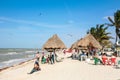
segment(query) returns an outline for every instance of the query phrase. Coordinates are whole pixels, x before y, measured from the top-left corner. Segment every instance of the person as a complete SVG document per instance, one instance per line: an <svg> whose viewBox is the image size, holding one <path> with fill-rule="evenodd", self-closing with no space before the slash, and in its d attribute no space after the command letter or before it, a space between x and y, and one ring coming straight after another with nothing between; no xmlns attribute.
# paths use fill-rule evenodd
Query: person
<svg viewBox="0 0 120 80"><path fill-rule="evenodd" d="M50 56L49 54L46 60L46 61L49 65L50 61Z"/></svg>
<svg viewBox="0 0 120 80"><path fill-rule="evenodd" d="M103 53L102 58L103 65L107 65L108 64L108 60L107 55L106 53Z"/></svg>
<svg viewBox="0 0 120 80"><path fill-rule="evenodd" d="M46 63L46 59L44 55L44 53L42 53L41 63L43 64Z"/></svg>
<svg viewBox="0 0 120 80"><path fill-rule="evenodd" d="M41 69L39 65L38 61L35 61L34 66L30 73L27 74L31 74L37 71L40 71Z"/></svg>
<svg viewBox="0 0 120 80"><path fill-rule="evenodd" d="M36 58L39 63L40 56L39 52L37 52L35 56L35 60Z"/></svg>
<svg viewBox="0 0 120 80"><path fill-rule="evenodd" d="M50 58L51 64L55 63L54 58L54 52L50 52Z"/></svg>
<svg viewBox="0 0 120 80"><path fill-rule="evenodd" d="M66 54L66 50L64 48L63 52L65 56Z"/></svg>

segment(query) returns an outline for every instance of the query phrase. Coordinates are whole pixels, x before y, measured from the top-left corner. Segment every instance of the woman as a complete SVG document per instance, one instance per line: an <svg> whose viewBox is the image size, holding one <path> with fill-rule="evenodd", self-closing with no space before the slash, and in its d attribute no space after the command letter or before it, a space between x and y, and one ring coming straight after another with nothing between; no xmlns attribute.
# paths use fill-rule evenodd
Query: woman
<svg viewBox="0 0 120 80"><path fill-rule="evenodd" d="M40 56L39 52L37 52L35 57L39 63Z"/></svg>
<svg viewBox="0 0 120 80"><path fill-rule="evenodd" d="M27 74L31 74L37 71L41 70L39 66L38 60L37 62L36 60L33 68L30 73Z"/></svg>

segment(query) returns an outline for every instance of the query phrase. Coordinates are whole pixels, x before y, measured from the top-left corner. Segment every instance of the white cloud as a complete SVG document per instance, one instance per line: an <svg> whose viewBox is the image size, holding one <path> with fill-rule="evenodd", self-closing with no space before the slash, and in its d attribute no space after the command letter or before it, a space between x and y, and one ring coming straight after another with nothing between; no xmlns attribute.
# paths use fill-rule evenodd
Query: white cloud
<svg viewBox="0 0 120 80"><path fill-rule="evenodd" d="M63 25L53 25L45 23L42 23L34 21L21 20L9 18L4 17L0 17L0 21L3 22L10 22L24 24L30 24L36 26L44 27L51 28L59 28L68 27L71 26L67 24Z"/></svg>
<svg viewBox="0 0 120 80"><path fill-rule="evenodd" d="M103 19L108 20L108 17L109 17L113 20L114 20L114 16L105 16L104 18L103 16Z"/></svg>

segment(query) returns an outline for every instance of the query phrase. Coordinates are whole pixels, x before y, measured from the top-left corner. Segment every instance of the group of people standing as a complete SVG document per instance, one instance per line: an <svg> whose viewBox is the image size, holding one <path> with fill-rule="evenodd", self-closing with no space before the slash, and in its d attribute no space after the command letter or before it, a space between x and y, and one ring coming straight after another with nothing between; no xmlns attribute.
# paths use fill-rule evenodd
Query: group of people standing
<svg viewBox="0 0 120 80"><path fill-rule="evenodd" d="M54 52L50 52L50 53L46 58L43 52L43 55L42 53L41 62L42 64L46 63L50 64L54 64L55 62L55 56Z"/></svg>

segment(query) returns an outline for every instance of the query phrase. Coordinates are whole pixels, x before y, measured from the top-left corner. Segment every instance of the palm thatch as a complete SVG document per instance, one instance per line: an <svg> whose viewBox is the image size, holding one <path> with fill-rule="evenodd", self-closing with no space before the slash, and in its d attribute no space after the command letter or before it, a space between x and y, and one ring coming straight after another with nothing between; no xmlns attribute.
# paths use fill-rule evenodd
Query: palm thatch
<svg viewBox="0 0 120 80"><path fill-rule="evenodd" d="M76 42L72 44L71 49L75 49L79 47L77 45L79 41L80 40L76 41Z"/></svg>
<svg viewBox="0 0 120 80"><path fill-rule="evenodd" d="M81 37L81 39L76 41L76 42L72 44L71 49L79 49L83 50L87 49L87 46L78 46L78 44L82 39Z"/></svg>
<svg viewBox="0 0 120 80"><path fill-rule="evenodd" d="M102 47L98 41L90 34L87 34L83 39L79 41L77 45L80 46L84 47L91 46L96 48L101 49Z"/></svg>
<svg viewBox="0 0 120 80"><path fill-rule="evenodd" d="M50 49L62 49L66 48L65 44L63 43L61 39L56 35L58 34L53 35L50 39L49 37L48 41L43 45L43 49L47 49L45 50Z"/></svg>

